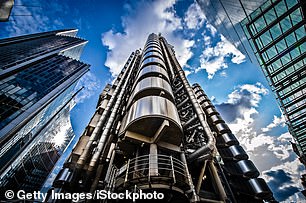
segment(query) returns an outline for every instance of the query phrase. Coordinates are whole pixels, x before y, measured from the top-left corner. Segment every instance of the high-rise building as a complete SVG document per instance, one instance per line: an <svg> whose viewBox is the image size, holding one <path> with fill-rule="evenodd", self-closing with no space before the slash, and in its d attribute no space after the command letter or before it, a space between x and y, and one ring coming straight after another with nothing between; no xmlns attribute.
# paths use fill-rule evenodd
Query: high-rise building
<svg viewBox="0 0 306 203"><path fill-rule="evenodd" d="M74 135L71 129L64 132L58 132L56 126L60 120L69 120L69 108L71 101L75 95L74 89L79 78L88 71L90 66L79 61L82 50L87 41L76 37L77 30L72 29L47 32L5 39L0 39L0 135L0 184L1 190L11 189L15 190L22 189L29 191L37 190L52 169L55 163ZM61 133L65 134L62 138L58 137ZM58 142L60 138L61 143Z"/></svg>
<svg viewBox="0 0 306 203"><path fill-rule="evenodd" d="M132 53L113 85L107 85L100 95L94 115L53 183L54 189L50 191L49 201L53 200L60 202L59 197L76 191L86 193L86 198L100 200L105 197L109 203L119 193L160 193L165 202L254 202L275 201L272 193L264 180L258 177L259 172L229 128L214 107L199 85L190 85L183 71L176 58L173 47L160 35L150 34L142 52L138 50ZM124 196L122 202L131 201L128 196ZM105 196L107 191L115 196ZM150 194L147 198L152 199ZM104 191L104 195L99 192Z"/></svg>
<svg viewBox="0 0 306 203"><path fill-rule="evenodd" d="M252 62L257 64L257 60L247 39L240 23L243 20L253 12L267 0L256 0L252 1L246 0L196 0L201 9L205 14L207 21L211 24L228 40L234 45L252 61Z"/></svg>
<svg viewBox="0 0 306 203"><path fill-rule="evenodd" d="M215 1L211 0L197 0L200 6L206 15L209 22L215 26L220 32L255 63L259 64L273 91L277 99L281 109L286 119L289 130L295 141L293 148L299 157L302 163L306 166L306 70L305 66L306 62L306 32L305 28L306 24L306 2L302 0L278 0L258 1L236 0L219 0Z"/></svg>

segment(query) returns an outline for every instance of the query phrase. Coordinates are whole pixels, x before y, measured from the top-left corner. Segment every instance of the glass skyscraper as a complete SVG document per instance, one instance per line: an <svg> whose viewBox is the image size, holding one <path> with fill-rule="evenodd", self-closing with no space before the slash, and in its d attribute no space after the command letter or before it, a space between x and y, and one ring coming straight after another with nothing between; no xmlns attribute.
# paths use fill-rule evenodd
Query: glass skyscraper
<svg viewBox="0 0 306 203"><path fill-rule="evenodd" d="M82 50L87 41L76 37L77 30L61 30L29 35L5 39L0 39L0 134L0 185L1 189L14 189L16 190L21 188L29 190L37 189L39 184L43 184L43 179L47 177L52 168L59 156L73 137L73 132L65 132L65 139L59 146L52 137L57 137L51 133L56 132L55 123L63 117L69 118L69 104L74 95L74 89L78 80L89 70L89 65L83 63L79 61ZM36 185L31 184L29 181L34 181ZM33 178L40 176L38 179Z"/></svg>
<svg viewBox="0 0 306 203"><path fill-rule="evenodd" d="M283 0L281 1L268 1L251 14L248 18L244 19L241 24L262 69L271 87L275 94L283 112L286 118L290 133L292 134L296 141L298 150L297 152L304 164L306 164L306 74L306 34L305 27L306 23L305 18L305 2L303 7L301 2L294 0Z"/></svg>
<svg viewBox="0 0 306 203"><path fill-rule="evenodd" d="M306 65L306 33L305 29L306 23L305 17L306 13L306 9L305 1L301 0L276 0L260 1L224 0L210 1L198 0L199 5L205 13L209 22L213 24L216 28L238 48L245 54L249 56L252 61L260 66L272 89L275 94L282 111L285 116L289 130L295 141L293 148L304 165L306 164Z"/></svg>
<svg viewBox="0 0 306 203"><path fill-rule="evenodd" d="M261 5L267 0L264 0L212 0L196 0L203 12L204 12L208 22L214 26L222 35L234 45L243 53L254 63L257 63L257 60L253 53L253 52L247 39L240 23L244 19L253 12Z"/></svg>

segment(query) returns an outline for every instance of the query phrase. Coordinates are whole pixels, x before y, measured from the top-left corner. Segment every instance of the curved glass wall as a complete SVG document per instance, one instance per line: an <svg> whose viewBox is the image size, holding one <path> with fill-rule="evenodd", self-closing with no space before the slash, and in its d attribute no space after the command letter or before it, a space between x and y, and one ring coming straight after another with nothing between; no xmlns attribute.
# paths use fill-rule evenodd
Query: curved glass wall
<svg viewBox="0 0 306 203"><path fill-rule="evenodd" d="M37 102L50 93L54 89L70 78L74 75L79 73L86 65L83 63L61 55L56 55L45 59L39 63L29 65L27 68L11 76L0 82L0 129L4 128L7 125ZM0 135L1 138L4 135Z"/></svg>
<svg viewBox="0 0 306 203"><path fill-rule="evenodd" d="M84 40L72 37L62 36L46 36L38 38L29 40L20 41L17 43L9 43L1 45L0 50L0 69L4 70L13 66L35 58L44 54L49 53L53 51L69 47L70 46L78 45L84 41Z"/></svg>
<svg viewBox="0 0 306 203"><path fill-rule="evenodd" d="M28 191L39 190L50 172L51 172L57 161L74 136L70 121L70 104L59 112L58 115L51 119L51 122L45 126L33 140L32 145L27 146L18 157L14 158L14 160L0 176L0 187L3 187L7 189L18 189L22 184L22 189Z"/></svg>

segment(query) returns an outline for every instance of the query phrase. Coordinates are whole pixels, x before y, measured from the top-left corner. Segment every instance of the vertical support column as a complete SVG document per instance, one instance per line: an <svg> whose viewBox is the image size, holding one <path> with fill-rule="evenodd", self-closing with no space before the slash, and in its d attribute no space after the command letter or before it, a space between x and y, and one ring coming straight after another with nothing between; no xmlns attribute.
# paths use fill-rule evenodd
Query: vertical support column
<svg viewBox="0 0 306 203"><path fill-rule="evenodd" d="M194 185L193 184L191 176L189 172L187 162L186 157L184 152L181 152L180 156L181 160L184 164L185 165L186 175L188 179L189 186L190 186L193 197L193 198L192 202L196 202L200 201L199 197L196 192L195 189Z"/></svg>
<svg viewBox="0 0 306 203"><path fill-rule="evenodd" d="M137 178L139 176L138 165L138 161L139 157L138 159L139 155L139 146L136 150L135 158L134 169L135 172L133 174L133 178Z"/></svg>
<svg viewBox="0 0 306 203"><path fill-rule="evenodd" d="M217 187L219 191L219 193L221 200L225 201L227 200L227 196L225 192L224 188L222 184L217 171L214 165L213 161L210 161L209 166L210 168L214 179Z"/></svg>
<svg viewBox="0 0 306 203"><path fill-rule="evenodd" d="M200 190L202 183L206 167L207 161L206 159L204 162L204 164L202 168L199 176L198 181L196 188L197 195L200 191Z"/></svg>
<svg viewBox="0 0 306 203"><path fill-rule="evenodd" d="M110 147L109 153L107 157L109 160L108 168L106 174L105 178L106 182L110 183L109 182L115 177L110 176L110 174L113 169L113 163L115 155L115 149L114 151L115 145L113 142Z"/></svg>
<svg viewBox="0 0 306 203"><path fill-rule="evenodd" d="M155 144L150 144L150 148L149 161L149 170L150 176L158 176L158 160L157 145Z"/></svg>

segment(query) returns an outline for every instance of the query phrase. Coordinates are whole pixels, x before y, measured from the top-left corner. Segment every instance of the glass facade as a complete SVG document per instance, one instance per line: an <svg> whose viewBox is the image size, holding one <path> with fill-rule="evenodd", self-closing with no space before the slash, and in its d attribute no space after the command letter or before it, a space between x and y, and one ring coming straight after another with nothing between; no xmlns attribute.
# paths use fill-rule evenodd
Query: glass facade
<svg viewBox="0 0 306 203"><path fill-rule="evenodd" d="M79 78L88 71L89 65L79 61L82 50L87 41L76 37L77 30L72 29L70 30L61 30L29 35L5 39L0 39L0 188L16 190L21 189L28 191L39 190L42 185L66 147L74 136L69 119L69 104L75 95L74 90ZM64 124L68 124L65 132L59 132L58 129L62 129Z"/></svg>
<svg viewBox="0 0 306 203"><path fill-rule="evenodd" d="M18 116L54 89L70 77L75 74L86 66L86 65L80 62L64 56L59 55L55 55L41 60L27 66L21 71L6 78L0 82L0 129L1 129Z"/></svg>
<svg viewBox="0 0 306 203"><path fill-rule="evenodd" d="M7 43L3 44L0 48L0 70L3 70L13 66L45 54L53 51L57 51L71 46L81 44L84 40L76 38L65 36L58 35L56 36L46 36L29 40L24 40L17 43Z"/></svg>
<svg viewBox="0 0 306 203"><path fill-rule="evenodd" d="M22 189L26 191L32 191L39 190L42 185L59 158L74 136L70 122L69 114L70 110L69 102L63 109L58 111L48 124L43 128L35 138L34 141L23 150L21 155L13 161L4 173L0 177L0 187L7 189Z"/></svg>
<svg viewBox="0 0 306 203"><path fill-rule="evenodd" d="M24 149L31 142L33 138L39 137L40 132L45 128L51 118L56 115L62 106L71 98L73 90L75 87L76 83L75 83L48 105L24 126L16 133L13 135L13 139L11 139L3 144L0 149L0 165L4 165L11 162L12 158L19 155Z"/></svg>
<svg viewBox="0 0 306 203"><path fill-rule="evenodd" d="M222 35L234 45L254 63L257 63L256 57L254 55L242 28L240 22L244 19L254 11L261 5L267 0L264 0L211 0L197 0L197 1L203 12L204 12L208 22L214 26Z"/></svg>
<svg viewBox="0 0 306 203"><path fill-rule="evenodd" d="M241 24L254 52L263 71L277 97L279 103L283 112L286 117L290 132L297 142L300 155L306 154L306 78L306 71L305 67L306 61L306 42L305 17L305 11L303 11L302 2L298 0L285 0L275 1L269 0L241 22Z"/></svg>

